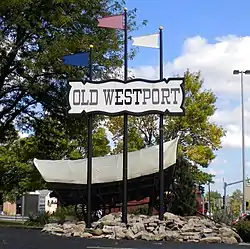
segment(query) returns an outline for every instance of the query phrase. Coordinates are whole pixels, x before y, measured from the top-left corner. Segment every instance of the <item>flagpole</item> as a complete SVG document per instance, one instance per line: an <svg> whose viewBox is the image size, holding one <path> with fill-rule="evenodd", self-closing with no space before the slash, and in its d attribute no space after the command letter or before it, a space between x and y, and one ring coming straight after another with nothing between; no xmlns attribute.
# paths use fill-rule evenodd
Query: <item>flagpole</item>
<svg viewBox="0 0 250 249"><path fill-rule="evenodd" d="M122 221L123 223L127 223L127 185L128 165L128 114L124 114L124 125L123 130L124 128L123 141L123 196L122 215ZM127 8L124 8L124 80L125 84L127 82L128 70L128 50L127 31Z"/></svg>
<svg viewBox="0 0 250 249"><path fill-rule="evenodd" d="M93 122L92 118L92 114L89 114L88 117L88 141L87 150L88 154L87 167L87 200L88 198L87 207L87 228L90 228L91 226L91 194L92 174L92 153L93 155L92 148L92 126L93 126L92 122ZM90 45L89 54L89 80L91 83L93 76L92 59L92 55L93 45Z"/></svg>
<svg viewBox="0 0 250 249"><path fill-rule="evenodd" d="M160 139L159 144L159 183L160 187L159 200L160 204L159 207L159 220L163 220L164 212L164 129L164 114L160 114L159 125L159 135ZM159 60L159 72L160 80L164 79L163 72L163 27L160 27L159 30L159 38L160 42L159 47L160 47L159 51L160 53Z"/></svg>

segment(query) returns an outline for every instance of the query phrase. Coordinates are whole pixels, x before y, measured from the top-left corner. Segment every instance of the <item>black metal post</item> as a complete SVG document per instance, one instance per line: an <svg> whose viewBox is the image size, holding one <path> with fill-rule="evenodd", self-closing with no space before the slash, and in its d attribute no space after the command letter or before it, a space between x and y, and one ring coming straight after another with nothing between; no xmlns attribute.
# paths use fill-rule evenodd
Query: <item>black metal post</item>
<svg viewBox="0 0 250 249"><path fill-rule="evenodd" d="M159 127L159 173L159 181L160 187L159 200L160 204L159 215L159 220L163 220L164 212L164 114L160 114ZM162 80L164 76L163 75L163 36L162 32L163 28L161 27L159 28L160 52L160 64L159 68L160 76L160 80Z"/></svg>
<svg viewBox="0 0 250 249"><path fill-rule="evenodd" d="M88 200L87 205L87 227L90 228L91 226L91 195L92 173L92 120L92 114L89 114L88 117L88 143L87 148L88 152L87 169L87 196ZM89 79L91 82L93 77L92 64L92 53L93 45L90 45L89 62Z"/></svg>
<svg viewBox="0 0 250 249"><path fill-rule="evenodd" d="M128 165L128 115L124 113L124 125L123 144L123 196L122 215L122 221L123 223L127 223L127 185ZM126 84L128 73L128 57L127 30L127 10L125 7L124 12L124 24L125 22L124 29L124 81Z"/></svg>

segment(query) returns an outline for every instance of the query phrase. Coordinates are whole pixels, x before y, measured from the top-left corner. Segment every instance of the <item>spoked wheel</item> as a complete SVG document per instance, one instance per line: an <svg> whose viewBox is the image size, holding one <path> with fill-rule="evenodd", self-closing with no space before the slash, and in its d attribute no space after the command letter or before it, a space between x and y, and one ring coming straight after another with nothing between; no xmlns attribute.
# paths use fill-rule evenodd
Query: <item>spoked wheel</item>
<svg viewBox="0 0 250 249"><path fill-rule="evenodd" d="M75 213L78 219L82 221L83 219L86 223L87 221L87 206L84 204L79 204L75 205ZM103 212L102 212L99 210L95 211L94 209L91 213L91 222L94 222L98 220L102 217L104 216Z"/></svg>
<svg viewBox="0 0 250 249"><path fill-rule="evenodd" d="M169 211L169 210L172 206L173 202L176 200L176 196L175 192L171 191L169 191L165 193L164 202L164 208L165 212ZM155 209L159 211L160 209L159 197L158 197L154 206Z"/></svg>
<svg viewBox="0 0 250 249"><path fill-rule="evenodd" d="M164 200L165 211L169 211L169 210L172 206L174 201L176 200L176 196L175 192L171 191L169 191Z"/></svg>
<svg viewBox="0 0 250 249"><path fill-rule="evenodd" d="M86 205L84 204L76 204L75 207L75 213L77 217L80 221L86 220L87 214Z"/></svg>

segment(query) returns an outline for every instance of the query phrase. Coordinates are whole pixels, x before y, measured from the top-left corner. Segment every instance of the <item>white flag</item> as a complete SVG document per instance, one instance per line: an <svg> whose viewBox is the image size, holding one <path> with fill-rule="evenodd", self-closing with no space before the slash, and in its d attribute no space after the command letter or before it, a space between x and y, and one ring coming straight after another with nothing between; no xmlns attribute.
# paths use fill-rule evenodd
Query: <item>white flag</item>
<svg viewBox="0 0 250 249"><path fill-rule="evenodd" d="M159 34L155 34L151 35L137 37L133 37L132 39L133 41L132 45L137 46L147 47L154 48L159 48Z"/></svg>

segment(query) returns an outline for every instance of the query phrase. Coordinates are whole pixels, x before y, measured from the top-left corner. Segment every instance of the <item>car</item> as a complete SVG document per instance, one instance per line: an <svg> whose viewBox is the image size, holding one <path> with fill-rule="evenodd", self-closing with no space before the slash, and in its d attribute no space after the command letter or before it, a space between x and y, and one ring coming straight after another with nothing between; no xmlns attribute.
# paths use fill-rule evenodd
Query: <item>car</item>
<svg viewBox="0 0 250 249"><path fill-rule="evenodd" d="M232 222L232 225L234 225L238 223L240 221L250 221L250 213L242 213L237 219Z"/></svg>

